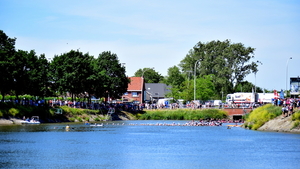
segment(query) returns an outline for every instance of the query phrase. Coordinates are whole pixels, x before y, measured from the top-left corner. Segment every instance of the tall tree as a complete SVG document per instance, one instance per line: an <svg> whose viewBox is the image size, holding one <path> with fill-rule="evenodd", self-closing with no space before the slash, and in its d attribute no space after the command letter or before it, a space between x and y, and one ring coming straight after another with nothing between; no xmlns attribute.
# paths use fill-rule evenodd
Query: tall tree
<svg viewBox="0 0 300 169"><path fill-rule="evenodd" d="M171 92L166 96L173 98L174 102L175 101L179 99L182 99L182 93L185 88L183 87L183 83L185 80L184 76L183 75L180 71L178 67L177 66L173 66L168 69L168 75L165 80L165 83L170 86L171 86L170 90Z"/></svg>
<svg viewBox="0 0 300 169"><path fill-rule="evenodd" d="M35 78L36 73L33 73L39 71L34 67L36 66L40 66L36 64L38 59L35 52L32 50L29 52L21 50L18 50L12 58L13 64L14 69L11 75L14 79L14 87L17 99L19 95L24 94L30 94L34 91L31 90L30 92L30 88L38 88L32 79L36 79Z"/></svg>
<svg viewBox="0 0 300 169"><path fill-rule="evenodd" d="M142 68L144 69L140 69L135 72L134 77L142 77L143 75L145 82L146 83L160 83L164 78L163 76L154 70L154 68Z"/></svg>
<svg viewBox="0 0 300 169"><path fill-rule="evenodd" d="M168 76L167 76L165 81L167 85L172 85L170 86L176 87L176 86L178 87L182 85L182 84L185 80L183 74L182 74L177 66L173 66L168 69Z"/></svg>
<svg viewBox="0 0 300 169"><path fill-rule="evenodd" d="M240 43L232 43L228 40L222 41L213 41L206 43L198 42L185 58L181 61L180 66L184 72L194 67L195 63L199 60L201 65L198 69L194 70L198 76L202 77L205 75L213 74L214 76L212 80L216 89L218 93L222 90L225 93L229 93L233 92L233 84L241 82L248 74L259 71L257 69L259 61L251 61L254 57L254 48L246 47Z"/></svg>
<svg viewBox="0 0 300 169"><path fill-rule="evenodd" d="M100 53L94 64L94 70L97 74L95 79L99 79L98 83L101 83L101 86L95 88L95 94L99 97L103 97L116 98L114 99L119 98L126 92L128 87L129 79L126 75L125 67L121 62L120 64L117 55L108 51L107 51Z"/></svg>
<svg viewBox="0 0 300 169"><path fill-rule="evenodd" d="M259 92L263 92L263 90L259 87L257 87L253 84L247 81L243 81L235 85L234 90L234 92L250 92L254 91L258 93Z"/></svg>
<svg viewBox="0 0 300 169"><path fill-rule="evenodd" d="M11 58L12 58L15 52L15 43L16 39L14 38L9 38L1 29L0 32L0 87L1 95L3 96L2 99L4 102L4 95L6 94L13 89L13 84L14 80L12 76L11 77L11 73L13 70Z"/></svg>
<svg viewBox="0 0 300 169"><path fill-rule="evenodd" d="M213 77L214 75L210 74L212 75L206 75L201 78L196 79L196 88L197 86L196 95L196 100L211 100L215 98L216 94L216 92L215 87L213 83Z"/></svg>
<svg viewBox="0 0 300 169"><path fill-rule="evenodd" d="M91 65L93 57L92 57L77 50L78 51L71 50L70 52L66 53L63 54L59 56L55 56L52 61L50 67L51 67L51 71L53 84L54 89L63 94L67 92L71 93L73 101L74 97L85 93L87 89L86 86L88 82L87 80L88 78L91 74Z"/></svg>
<svg viewBox="0 0 300 169"><path fill-rule="evenodd" d="M37 57L37 60L34 62L33 58L30 62L30 63L32 66L32 70L29 71L30 84L28 89L29 93L36 96L40 96L42 98L46 97L44 96L49 96L54 95L50 92L49 88L51 85L49 77L49 67L50 65L44 54L41 54L40 57Z"/></svg>

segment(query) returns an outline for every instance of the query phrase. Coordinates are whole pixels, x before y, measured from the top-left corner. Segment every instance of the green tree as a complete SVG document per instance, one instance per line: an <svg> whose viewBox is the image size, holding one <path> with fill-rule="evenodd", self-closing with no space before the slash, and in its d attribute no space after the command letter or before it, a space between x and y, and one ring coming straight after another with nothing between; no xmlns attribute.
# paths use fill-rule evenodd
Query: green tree
<svg viewBox="0 0 300 169"><path fill-rule="evenodd" d="M116 54L112 53L109 51L105 51L100 54L94 63L94 72L96 72L95 76L93 78L100 80L96 82L101 83L101 85L96 87L95 88L95 94L99 97L104 97L115 98L113 99L119 98L126 92L128 87L129 79L126 75L126 71L124 66L121 62L120 64Z"/></svg>
<svg viewBox="0 0 300 169"><path fill-rule="evenodd" d="M185 88L182 86L184 86L183 81L184 83L185 79L183 75L180 71L178 67L177 66L173 66L168 69L168 75L165 80L165 83L170 86L171 86L170 91L172 92L168 93L167 97L172 97L174 101L179 100L177 99L182 99L182 92L183 92Z"/></svg>
<svg viewBox="0 0 300 169"><path fill-rule="evenodd" d="M45 96L50 94L48 89L49 85L48 70L49 64L43 53L39 58L36 54L34 50L29 51L18 50L12 58L12 62L14 69L11 75L14 79L14 88L17 99L19 95L24 94L28 94L36 96L45 97Z"/></svg>
<svg viewBox="0 0 300 169"><path fill-rule="evenodd" d="M181 93L181 99L184 99L185 101L189 101L194 99L193 92L194 94L194 85L193 87L194 81L192 80L186 80L183 84L184 88L182 92Z"/></svg>
<svg viewBox="0 0 300 169"><path fill-rule="evenodd" d="M4 96L13 89L13 84L14 80L12 76L11 75L12 70L13 72L14 67L13 67L11 58L12 58L15 52L15 43L16 39L14 38L9 38L1 29L0 32L0 89L2 97L2 101L4 101Z"/></svg>
<svg viewBox="0 0 300 169"><path fill-rule="evenodd" d="M143 75L145 83L160 83L164 78L163 76L154 70L154 68L142 68L144 69L140 69L135 72L134 77L142 77Z"/></svg>
<svg viewBox="0 0 300 169"><path fill-rule="evenodd" d="M41 57L37 57L37 61L36 59L34 63L32 59L30 62L30 63L32 66L32 70L29 71L30 84L28 89L28 93L29 93L32 95L39 96L42 98L46 97L44 96L49 96L53 95L49 89L50 85L51 87L51 82L49 78L50 74L49 73L49 68L50 64L46 58L44 54L43 54L39 56Z"/></svg>
<svg viewBox="0 0 300 169"><path fill-rule="evenodd" d="M234 87L234 92L253 92L251 91L255 92L256 90L256 93L260 93L263 92L263 88L262 90L261 88L256 86L255 88L255 85L247 81L243 81L239 83Z"/></svg>
<svg viewBox="0 0 300 169"><path fill-rule="evenodd" d="M93 57L88 54L84 54L81 52L77 50L78 51L71 50L70 52L66 53L63 54L59 56L55 56L50 64L51 74L53 85L52 84L53 89L57 91L61 94L68 92L72 95L72 100L74 100L74 97L79 97L79 95L83 95L85 97L86 92L88 83L89 76L91 76L92 70L91 64L93 59Z"/></svg>
<svg viewBox="0 0 300 169"><path fill-rule="evenodd" d="M246 47L240 43L232 43L228 40L222 41L213 41L206 43L199 42L195 45L193 49L189 51L185 58L181 61L180 66L184 72L189 71L194 67L196 61L200 60L201 65L199 69L193 70L201 77L205 75L213 74L214 76L212 80L214 84L216 90L220 93L220 91L224 91L224 93L229 93L233 92L233 84L242 82L245 77L249 74L259 70L257 69L259 61L254 62L250 60L254 58L254 48Z"/></svg>
<svg viewBox="0 0 300 169"><path fill-rule="evenodd" d="M19 95L27 94L31 94L33 91L29 89L32 88L38 88L38 87L34 82L35 77L33 77L37 74L32 72L38 72L35 67L40 65L36 65L38 58L33 50L29 51L31 52L20 50L18 50L12 58L13 64L14 69L11 75L14 79L14 87L17 99Z"/></svg>
<svg viewBox="0 0 300 169"><path fill-rule="evenodd" d="M167 76L165 81L167 85L170 85L174 87L178 87L182 85L182 84L185 80L183 74L182 74L177 66L173 66L168 69L168 76Z"/></svg>
<svg viewBox="0 0 300 169"><path fill-rule="evenodd" d="M206 75L201 78L197 78L196 81L196 100L211 100L215 98L216 96L215 87L213 83L214 75L210 74L212 75Z"/></svg>

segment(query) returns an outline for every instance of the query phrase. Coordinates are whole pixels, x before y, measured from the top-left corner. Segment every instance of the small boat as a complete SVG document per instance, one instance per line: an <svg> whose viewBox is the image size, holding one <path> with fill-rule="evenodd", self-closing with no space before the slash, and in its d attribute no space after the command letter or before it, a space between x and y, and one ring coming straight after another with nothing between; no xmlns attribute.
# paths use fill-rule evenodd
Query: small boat
<svg viewBox="0 0 300 169"><path fill-rule="evenodd" d="M39 117L40 116L32 116L31 119L27 118L27 119L20 122L23 124L40 124Z"/></svg>
<svg viewBox="0 0 300 169"><path fill-rule="evenodd" d="M93 127L99 126L97 127L102 126L103 126L103 122L102 124L98 124L96 123L94 124L89 125Z"/></svg>

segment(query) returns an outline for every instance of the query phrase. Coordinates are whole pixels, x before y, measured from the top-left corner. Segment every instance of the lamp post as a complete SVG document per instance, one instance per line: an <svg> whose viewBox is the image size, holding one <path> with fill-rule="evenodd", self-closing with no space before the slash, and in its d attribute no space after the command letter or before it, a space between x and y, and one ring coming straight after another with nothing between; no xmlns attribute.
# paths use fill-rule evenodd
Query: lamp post
<svg viewBox="0 0 300 169"><path fill-rule="evenodd" d="M288 63L291 58L292 60L292 57L291 57L287 60L286 67L286 98L287 96L287 88L288 74Z"/></svg>
<svg viewBox="0 0 300 169"><path fill-rule="evenodd" d="M195 62L194 71L194 100L196 100L196 68L198 61L200 64L200 59Z"/></svg>
<svg viewBox="0 0 300 169"><path fill-rule="evenodd" d="M143 103L145 98L144 99L145 94L144 91L145 93L144 88L144 81L145 83L144 78L144 73L148 70L154 69L154 67L152 68L144 68L144 70L142 70L142 77L141 75L142 81L142 86L141 99L142 104Z"/></svg>

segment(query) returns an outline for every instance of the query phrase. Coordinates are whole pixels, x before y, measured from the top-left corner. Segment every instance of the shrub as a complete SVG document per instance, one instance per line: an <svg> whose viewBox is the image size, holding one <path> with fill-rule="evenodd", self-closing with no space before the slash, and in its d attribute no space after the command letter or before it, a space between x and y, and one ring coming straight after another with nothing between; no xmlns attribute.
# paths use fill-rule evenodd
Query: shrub
<svg viewBox="0 0 300 169"><path fill-rule="evenodd" d="M90 118L87 116L85 117L84 118L85 121L89 121Z"/></svg>
<svg viewBox="0 0 300 169"><path fill-rule="evenodd" d="M84 121L82 119L82 118L78 116L76 119L80 122Z"/></svg>
<svg viewBox="0 0 300 169"><path fill-rule="evenodd" d="M300 120L300 110L299 110L292 115L292 119L293 121Z"/></svg>
<svg viewBox="0 0 300 169"><path fill-rule="evenodd" d="M8 115L15 116L18 114L19 114L19 110L15 109L16 108L13 108L9 109L8 113L10 114Z"/></svg>
<svg viewBox="0 0 300 169"><path fill-rule="evenodd" d="M298 120L294 122L293 125L292 129L298 127L300 123L300 121Z"/></svg>
<svg viewBox="0 0 300 169"><path fill-rule="evenodd" d="M68 119L70 120L68 121L75 122L75 118L73 117L72 117Z"/></svg>
<svg viewBox="0 0 300 169"><path fill-rule="evenodd" d="M292 120L294 121L292 129L293 128L295 128L299 126L300 122L300 110L296 111L292 116Z"/></svg>
<svg viewBox="0 0 300 169"><path fill-rule="evenodd" d="M272 104L269 104L262 106L252 111L249 115L245 117L246 119L247 124L246 125L251 129L256 130L268 121L280 115L281 115L281 107L270 105Z"/></svg>

